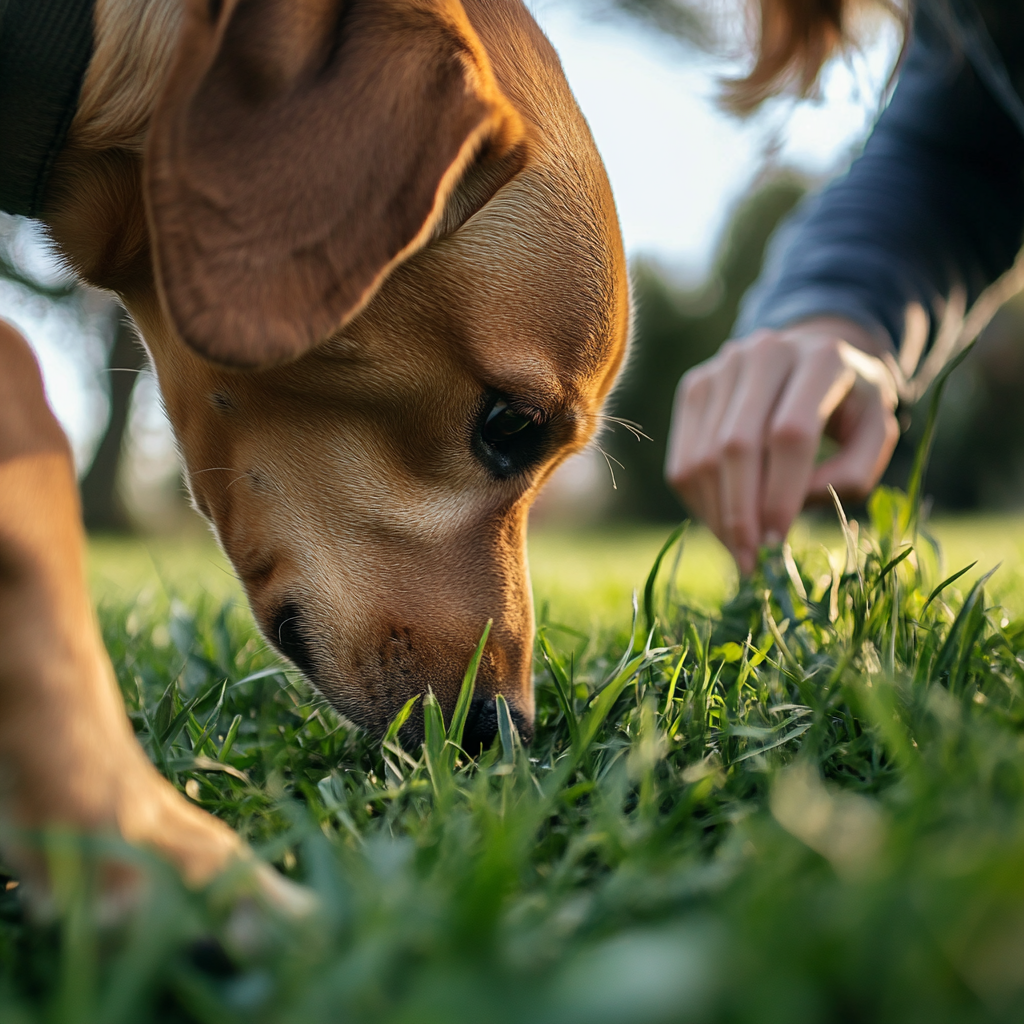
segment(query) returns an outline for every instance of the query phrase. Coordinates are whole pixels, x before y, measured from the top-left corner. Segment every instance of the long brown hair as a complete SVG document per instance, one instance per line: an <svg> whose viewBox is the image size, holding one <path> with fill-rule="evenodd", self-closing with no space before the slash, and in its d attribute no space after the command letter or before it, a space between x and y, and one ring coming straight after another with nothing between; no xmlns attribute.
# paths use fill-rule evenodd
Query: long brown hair
<svg viewBox="0 0 1024 1024"><path fill-rule="evenodd" d="M759 18L759 36L754 67L745 77L726 81L723 100L736 112L749 113L766 99L784 91L792 91L804 97L813 91L822 67L835 52L851 42L850 24L854 14L869 5L865 0L756 0L755 11ZM896 15L905 26L907 15L897 0L880 0L878 5Z"/></svg>

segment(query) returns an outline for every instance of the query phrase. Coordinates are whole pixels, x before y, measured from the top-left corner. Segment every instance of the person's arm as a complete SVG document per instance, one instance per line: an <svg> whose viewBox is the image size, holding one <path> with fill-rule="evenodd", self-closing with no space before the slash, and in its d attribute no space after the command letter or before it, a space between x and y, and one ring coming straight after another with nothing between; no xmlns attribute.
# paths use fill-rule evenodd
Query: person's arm
<svg viewBox="0 0 1024 1024"><path fill-rule="evenodd" d="M881 356L902 344L908 308L917 304L927 316L933 334L948 301L960 292L967 303L1014 262L1024 230L1024 140L1013 122L936 27L922 13L896 92L860 157L847 174L806 205L773 244L766 271L744 305L734 341L683 378L677 394L665 474L686 503L729 547L744 572L753 569L758 545L782 539L807 497L824 497L830 484L843 496L866 496L882 474L897 440L895 384ZM823 432L840 442L839 454L817 467L814 462Z"/></svg>
<svg viewBox="0 0 1024 1024"><path fill-rule="evenodd" d="M932 336L958 288L968 306L986 286L1011 266L1024 240L1024 135L941 28L932 21L925 6L916 20L914 37L891 102L850 171L807 202L774 239L762 276L745 299L735 331L740 337L758 328L779 328L820 315L837 315L862 325L871 334L899 349L903 340L908 306L916 303L927 313Z"/></svg>

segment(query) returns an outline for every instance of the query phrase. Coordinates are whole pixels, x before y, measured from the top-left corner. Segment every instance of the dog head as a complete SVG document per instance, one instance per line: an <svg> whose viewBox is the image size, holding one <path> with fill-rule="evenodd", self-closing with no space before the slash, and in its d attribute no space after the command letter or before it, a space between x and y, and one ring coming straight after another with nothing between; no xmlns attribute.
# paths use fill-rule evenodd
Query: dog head
<svg viewBox="0 0 1024 1024"><path fill-rule="evenodd" d="M495 621L477 680L478 703L466 742L488 744L494 733L493 696L504 692L528 735L533 713L530 667L533 626L525 543L527 508L557 463L589 442L622 359L628 331L628 286L614 206L599 158L551 49L519 2L507 0L188 0L140 162L97 145L68 159L53 233L90 279L120 290L151 351L198 509L210 520L242 581L263 633L349 718L379 733L410 696L432 689L449 716L467 663L488 619ZM116 229L84 214L81 192L122 195Z"/></svg>

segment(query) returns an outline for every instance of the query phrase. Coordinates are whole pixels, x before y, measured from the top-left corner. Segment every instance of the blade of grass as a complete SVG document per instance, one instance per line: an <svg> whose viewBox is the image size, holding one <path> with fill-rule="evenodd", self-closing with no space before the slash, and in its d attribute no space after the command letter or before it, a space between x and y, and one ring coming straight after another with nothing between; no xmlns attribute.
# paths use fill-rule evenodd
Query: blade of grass
<svg viewBox="0 0 1024 1024"><path fill-rule="evenodd" d="M633 658L602 690L588 711L582 722L580 732L580 745L575 752L577 761L585 755L618 698L644 667L661 658L658 654L652 659L648 654L640 654Z"/></svg>
<svg viewBox="0 0 1024 1024"><path fill-rule="evenodd" d="M218 760L223 763L227 760L237 736L242 720L242 714L236 714L232 720L218 756Z"/></svg>
<svg viewBox="0 0 1024 1024"><path fill-rule="evenodd" d="M197 740L193 743L193 749L197 754L201 753L202 748L211 735L216 726L219 719L225 696L227 685L227 680L222 683L220 695L214 708L207 719L205 727Z"/></svg>
<svg viewBox="0 0 1024 1024"><path fill-rule="evenodd" d="M580 737L579 722L574 709L572 697L573 685L544 635L540 634L538 638L542 656L547 666L553 682L557 700L566 722L569 731L571 746L575 747L579 745Z"/></svg>
<svg viewBox="0 0 1024 1024"><path fill-rule="evenodd" d="M287 676L287 666L279 665L263 669L250 674L235 682L230 685L229 689L234 689L250 683L275 676Z"/></svg>
<svg viewBox="0 0 1024 1024"><path fill-rule="evenodd" d="M948 577L932 590L922 609L921 615L937 597L950 585L969 571L977 564L977 560L964 568L954 573Z"/></svg>
<svg viewBox="0 0 1024 1024"><path fill-rule="evenodd" d="M443 755L447 741L442 712L439 703L432 691L428 690L424 703L424 735L423 750L434 791L438 800L447 797L451 786L451 772Z"/></svg>
<svg viewBox="0 0 1024 1024"><path fill-rule="evenodd" d="M447 742L442 755L449 770L453 768L458 753L462 746L463 736L475 689L475 685L482 657L493 623L493 618L486 624L480 640L466 669L460 691L447 733Z"/></svg>
<svg viewBox="0 0 1024 1024"><path fill-rule="evenodd" d="M646 632L649 636L653 631L655 622L654 595L655 584L664 558L674 545L681 539L689 525L688 521L684 521L673 530L662 546L656 558L645 582L643 602Z"/></svg>
<svg viewBox="0 0 1024 1024"><path fill-rule="evenodd" d="M972 341L953 359L946 365L936 379L932 387L932 395L922 437L917 447L907 488L906 521L901 525L904 532L912 526L916 529L920 516L920 508L924 478L927 468L935 435L938 414L944 390L951 375L960 365L973 349L976 341Z"/></svg>
<svg viewBox="0 0 1024 1024"><path fill-rule="evenodd" d="M847 547L847 565L852 564L862 588L864 584L857 547L857 542L837 492L830 483L828 490L834 504Z"/></svg>
<svg viewBox="0 0 1024 1024"><path fill-rule="evenodd" d="M914 550L913 546L909 546L904 550L890 560L880 571L876 582L881 583L887 575L908 557Z"/></svg>
<svg viewBox="0 0 1024 1024"><path fill-rule="evenodd" d="M766 591L764 607L765 621L777 647L782 655L785 662L792 672L802 677L801 666L790 650L783 637L781 632L772 615L768 598L769 596Z"/></svg>
<svg viewBox="0 0 1024 1024"><path fill-rule="evenodd" d="M165 728L159 736L160 742L165 746L172 744L189 719L195 712L211 695L216 689L218 685L225 685L214 682L195 696L191 701L187 702Z"/></svg>
<svg viewBox="0 0 1024 1024"><path fill-rule="evenodd" d="M382 746L386 746L393 745L396 741L399 733L409 719L415 705L422 695L416 694L407 701L389 725L388 729L382 742Z"/></svg>
<svg viewBox="0 0 1024 1024"><path fill-rule="evenodd" d="M671 708L675 695L675 690L689 650L688 642L683 648L675 669L671 677L664 706L663 715L667 717Z"/></svg>
<svg viewBox="0 0 1024 1024"><path fill-rule="evenodd" d="M949 671L959 647L960 636L975 605L983 591L984 586L999 567L998 565L974 583L963 605L956 617L944 642L938 653L933 671L933 676L940 676Z"/></svg>
<svg viewBox="0 0 1024 1024"><path fill-rule="evenodd" d="M811 728L812 723L803 723L784 735L767 744L746 752L731 761L730 765L735 765L784 745L798 738Z"/></svg>
<svg viewBox="0 0 1024 1024"><path fill-rule="evenodd" d="M508 703L503 695L499 694L495 697L498 729L502 750L502 764L511 764L515 763L515 728L512 720Z"/></svg>

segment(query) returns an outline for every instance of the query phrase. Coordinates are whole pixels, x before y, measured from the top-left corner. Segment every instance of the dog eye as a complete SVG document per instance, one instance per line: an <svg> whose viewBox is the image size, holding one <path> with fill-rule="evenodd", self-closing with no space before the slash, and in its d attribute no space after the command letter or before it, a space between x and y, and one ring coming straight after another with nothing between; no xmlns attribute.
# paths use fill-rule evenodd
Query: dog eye
<svg viewBox="0 0 1024 1024"><path fill-rule="evenodd" d="M536 424L529 416L513 411L504 400L496 401L487 416L481 431L483 439L488 444L497 446L505 442L510 438Z"/></svg>
<svg viewBox="0 0 1024 1024"><path fill-rule="evenodd" d="M513 409L506 400L498 398L493 400L484 408L477 431L477 452L488 469L499 478L508 478L525 471L542 458L547 447L545 427L531 416Z"/></svg>

